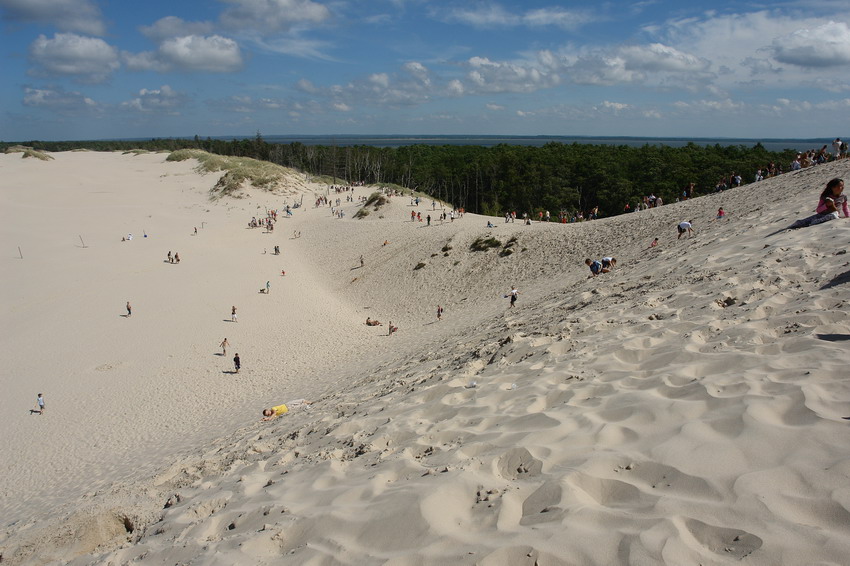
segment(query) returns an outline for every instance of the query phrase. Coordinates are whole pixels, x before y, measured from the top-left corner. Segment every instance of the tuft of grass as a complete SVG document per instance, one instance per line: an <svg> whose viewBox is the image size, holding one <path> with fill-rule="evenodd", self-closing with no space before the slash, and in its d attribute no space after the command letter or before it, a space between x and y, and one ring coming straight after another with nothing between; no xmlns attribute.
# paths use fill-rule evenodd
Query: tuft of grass
<svg viewBox="0 0 850 566"><path fill-rule="evenodd" d="M247 182L254 187L266 190L274 190L284 179L289 170L281 166L267 162L245 157L222 156L195 149L182 149L170 153L165 161L183 161L189 159L197 159L199 164L195 171L202 173L223 171L225 172L211 191L214 198L235 193Z"/></svg>
<svg viewBox="0 0 850 566"><path fill-rule="evenodd" d="M135 155L139 155L152 153L148 150L142 149L132 149L123 152L122 155L132 154Z"/></svg>
<svg viewBox="0 0 850 566"><path fill-rule="evenodd" d="M426 265L427 264L423 262L419 262L414 268L414 270L418 270L424 268Z"/></svg>
<svg viewBox="0 0 850 566"><path fill-rule="evenodd" d="M383 194L379 192L373 192L368 198L364 205L366 207L373 206L376 212L381 206L385 205L388 201L387 197Z"/></svg>
<svg viewBox="0 0 850 566"><path fill-rule="evenodd" d="M502 244L500 241L493 237L483 238L480 237L474 240L470 246L470 251L486 251L492 248L500 247Z"/></svg>
<svg viewBox="0 0 850 566"><path fill-rule="evenodd" d="M500 253L500 257L507 257L513 253L513 247L518 241L516 236L512 236L508 241L503 248Z"/></svg>
<svg viewBox="0 0 850 566"><path fill-rule="evenodd" d="M22 154L22 158L36 158L45 161L53 160L53 157L43 152L28 148L24 150Z"/></svg>
<svg viewBox="0 0 850 566"><path fill-rule="evenodd" d="M353 217L356 218L363 218L367 217L370 213L369 209L364 208L362 208L356 212Z"/></svg>

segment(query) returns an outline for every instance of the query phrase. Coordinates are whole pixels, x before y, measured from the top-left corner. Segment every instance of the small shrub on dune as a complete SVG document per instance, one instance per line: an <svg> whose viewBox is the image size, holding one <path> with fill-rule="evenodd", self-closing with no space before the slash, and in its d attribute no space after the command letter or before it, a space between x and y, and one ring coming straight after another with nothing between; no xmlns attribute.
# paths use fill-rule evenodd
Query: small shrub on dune
<svg viewBox="0 0 850 566"><path fill-rule="evenodd" d="M425 267L426 265L427 264L423 262L419 262L414 268L414 270L419 270Z"/></svg>
<svg viewBox="0 0 850 566"><path fill-rule="evenodd" d="M370 213L369 209L364 208L359 209L354 215L354 218L363 218L367 217Z"/></svg>
<svg viewBox="0 0 850 566"><path fill-rule="evenodd" d="M474 240L470 246L470 251L486 251L492 248L500 247L502 245L500 241L493 237L483 238L480 237Z"/></svg>
<svg viewBox="0 0 850 566"><path fill-rule="evenodd" d="M122 155L132 154L133 155L137 155L148 154L151 152L150 151L143 149L132 149L123 152Z"/></svg>
<svg viewBox="0 0 850 566"><path fill-rule="evenodd" d="M374 210L376 211L382 206L388 202L387 198L382 193L378 192L373 192L368 198L364 206L365 207L374 206Z"/></svg>
<svg viewBox="0 0 850 566"><path fill-rule="evenodd" d="M31 149L27 149L22 153L22 158L29 158L33 157L44 161L53 160L53 157L43 152Z"/></svg>

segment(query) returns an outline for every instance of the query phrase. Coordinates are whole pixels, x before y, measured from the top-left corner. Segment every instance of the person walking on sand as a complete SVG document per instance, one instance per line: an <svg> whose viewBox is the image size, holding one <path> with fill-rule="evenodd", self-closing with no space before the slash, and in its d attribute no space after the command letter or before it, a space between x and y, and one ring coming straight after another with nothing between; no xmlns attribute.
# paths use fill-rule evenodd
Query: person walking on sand
<svg viewBox="0 0 850 566"><path fill-rule="evenodd" d="M225 339L221 342L220 346L222 349L222 356L226 356L226 349L229 344L227 338L223 338Z"/></svg>
<svg viewBox="0 0 850 566"><path fill-rule="evenodd" d="M270 292L270 282L271 281L267 280L266 287L265 286L266 292L266 294L269 294Z"/></svg>
<svg viewBox="0 0 850 566"><path fill-rule="evenodd" d="M38 393L37 395L36 406L36 411L40 414L38 415L43 415L45 410L45 403L44 398L42 393Z"/></svg>
<svg viewBox="0 0 850 566"><path fill-rule="evenodd" d="M360 267L363 268L365 263L364 258L361 254L359 259L360 263Z"/></svg>
<svg viewBox="0 0 850 566"><path fill-rule="evenodd" d="M241 366L241 361L238 353L236 353L233 359L236 374L237 373L239 373Z"/></svg>
<svg viewBox="0 0 850 566"><path fill-rule="evenodd" d="M237 308L234 306L232 306L231 318L231 322L238 322L237 317Z"/></svg>
<svg viewBox="0 0 850 566"><path fill-rule="evenodd" d="M443 310L443 308L439 305L438 304L437 311L437 320L440 321L442 316Z"/></svg>
<svg viewBox="0 0 850 566"><path fill-rule="evenodd" d="M172 253L169 249L167 256L167 260L169 263L173 263L172 254Z"/></svg>
<svg viewBox="0 0 850 566"><path fill-rule="evenodd" d="M510 298L510 307L508 308L514 308L515 303L517 299L519 292L516 287L517 286L512 286L512 288L508 295Z"/></svg>
<svg viewBox="0 0 850 566"><path fill-rule="evenodd" d="M125 315L129 318L132 314L132 309L131 305L129 301L127 301L126 305L127 315Z"/></svg>
<svg viewBox="0 0 850 566"><path fill-rule="evenodd" d="M175 263L179 264L180 262L180 260L179 253L175 252L174 257Z"/></svg>

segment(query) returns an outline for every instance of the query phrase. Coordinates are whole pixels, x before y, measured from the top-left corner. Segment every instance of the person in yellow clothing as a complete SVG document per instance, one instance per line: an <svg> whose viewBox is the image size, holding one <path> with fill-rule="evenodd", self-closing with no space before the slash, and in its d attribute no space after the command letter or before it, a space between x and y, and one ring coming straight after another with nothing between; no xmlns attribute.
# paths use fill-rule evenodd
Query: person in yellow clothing
<svg viewBox="0 0 850 566"><path fill-rule="evenodd" d="M262 421L269 421L289 412L290 408L295 408L312 404L312 402L304 399L299 399L289 402L289 407L287 404L283 404L262 410L263 417Z"/></svg>
<svg viewBox="0 0 850 566"><path fill-rule="evenodd" d="M289 410L286 404L280 404L282 405L275 406L269 409L263 409L262 413L264 417L262 420L264 421L268 421L273 419L290 411Z"/></svg>

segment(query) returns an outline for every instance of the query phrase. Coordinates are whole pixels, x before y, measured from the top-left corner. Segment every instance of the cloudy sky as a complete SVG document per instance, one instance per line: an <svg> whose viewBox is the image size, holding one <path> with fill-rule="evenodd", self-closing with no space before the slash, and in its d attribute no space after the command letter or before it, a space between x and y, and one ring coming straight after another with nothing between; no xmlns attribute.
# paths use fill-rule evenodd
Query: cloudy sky
<svg viewBox="0 0 850 566"><path fill-rule="evenodd" d="M0 84L0 140L60 139L275 134L467 134L829 138L850 134L850 12L847 0L746 2L661 0L604 2L419 0L0 0L0 43L3 79Z"/></svg>

